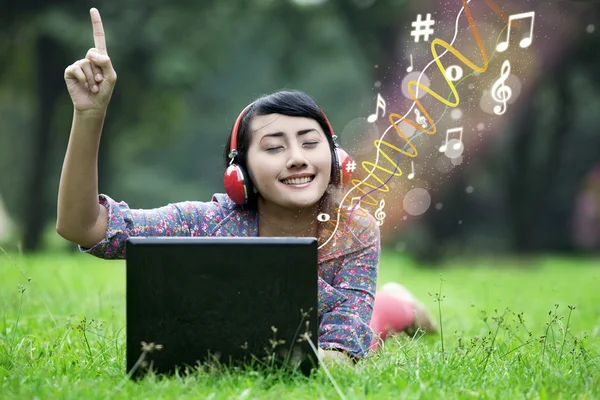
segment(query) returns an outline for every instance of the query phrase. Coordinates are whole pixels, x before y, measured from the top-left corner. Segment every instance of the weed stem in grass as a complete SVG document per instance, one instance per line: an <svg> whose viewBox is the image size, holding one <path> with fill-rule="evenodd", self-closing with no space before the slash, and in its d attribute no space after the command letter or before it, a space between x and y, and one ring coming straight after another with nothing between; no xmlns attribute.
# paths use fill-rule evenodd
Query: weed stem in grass
<svg viewBox="0 0 600 400"><path fill-rule="evenodd" d="M441 302L444 296L442 296L442 288L443 280L444 279L440 278L440 289L439 293L436 293L436 299L438 303L439 325L440 323L440 332L442 351L442 359L445 360L445 350L444 339L443 324L442 319Z"/></svg>
<svg viewBox="0 0 600 400"><path fill-rule="evenodd" d="M18 328L22 307L23 300L25 288L21 285L19 283L18 288L20 295L21 293L19 307L16 320L15 329L13 335L13 339L11 344L12 350L10 351L14 351L14 345Z"/></svg>
<svg viewBox="0 0 600 400"><path fill-rule="evenodd" d="M563 340L559 356L559 359L562 359L563 351L566 340L567 334L569 328L570 320L572 312L575 308L574 306L568 305L569 312L568 315L566 327L564 329L563 336Z"/></svg>

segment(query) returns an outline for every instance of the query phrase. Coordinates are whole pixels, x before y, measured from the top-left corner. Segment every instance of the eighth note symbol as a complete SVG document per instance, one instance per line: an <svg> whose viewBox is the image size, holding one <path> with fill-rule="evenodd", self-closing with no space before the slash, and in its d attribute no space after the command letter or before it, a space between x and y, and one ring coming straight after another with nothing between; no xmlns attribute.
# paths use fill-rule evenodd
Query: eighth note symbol
<svg viewBox="0 0 600 400"><path fill-rule="evenodd" d="M497 104L494 108L494 113L498 115L502 115L506 110L506 106L507 100L511 98L512 92L510 87L504 85L504 83L510 74L510 62L507 60L505 60L502 66L501 71L501 77L496 81L492 87L492 96L494 100L498 102L503 103L503 106Z"/></svg>
<svg viewBox="0 0 600 400"><path fill-rule="evenodd" d="M507 35L506 41L500 42L495 49L499 52L504 52L509 46L510 35L511 27L511 21L520 19L531 18L531 22L530 31L528 37L523 38L519 43L521 48L525 48L531 45L533 36L533 32L535 12L531 11L531 12L522 13L509 16Z"/></svg>
<svg viewBox="0 0 600 400"><path fill-rule="evenodd" d="M377 220L377 224L380 226L383 225L384 220L386 216L386 213L382 211L385 205L385 201L383 198L380 203L379 208L376 210L375 215L374 215Z"/></svg>
<svg viewBox="0 0 600 400"><path fill-rule="evenodd" d="M368 116L367 121L371 123L375 122L377 120L378 116L378 112L381 107L382 111L382 116L385 114L386 104L384 100L378 92L377 101L377 105L376 112L373 114Z"/></svg>
<svg viewBox="0 0 600 400"><path fill-rule="evenodd" d="M448 145L448 138L449 134L454 133L460 133L460 136L458 140L453 144L452 149L455 150L460 150L463 145L462 141L463 127L458 127L460 128L452 128L447 130L445 142L444 143L439 149L440 152L446 152Z"/></svg>
<svg viewBox="0 0 600 400"><path fill-rule="evenodd" d="M428 127L425 116L421 116L421 115L418 109L415 109L414 111L416 115L417 118L416 119L417 123L421 125L423 129Z"/></svg>

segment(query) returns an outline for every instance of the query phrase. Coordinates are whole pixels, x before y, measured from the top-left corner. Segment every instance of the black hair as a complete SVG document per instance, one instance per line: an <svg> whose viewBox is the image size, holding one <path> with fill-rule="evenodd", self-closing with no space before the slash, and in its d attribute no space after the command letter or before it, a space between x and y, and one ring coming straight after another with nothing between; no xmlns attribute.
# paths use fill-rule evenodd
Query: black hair
<svg viewBox="0 0 600 400"><path fill-rule="evenodd" d="M247 160L247 155L251 137L250 125L253 117L258 115L279 114L290 116L305 117L313 119L318 123L324 132L332 153L331 183L335 185L339 184L339 178L340 174L339 167L335 161L335 143L324 113L311 96L301 91L295 90L278 91L271 94L260 96L250 107L240 121L237 137L237 155L234 162L242 167L246 173L248 194L247 208L256 209L257 205L257 196L253 190L253 183L248 173ZM231 132L225 146L223 156L226 169L232 161L229 157L231 140L233 132Z"/></svg>

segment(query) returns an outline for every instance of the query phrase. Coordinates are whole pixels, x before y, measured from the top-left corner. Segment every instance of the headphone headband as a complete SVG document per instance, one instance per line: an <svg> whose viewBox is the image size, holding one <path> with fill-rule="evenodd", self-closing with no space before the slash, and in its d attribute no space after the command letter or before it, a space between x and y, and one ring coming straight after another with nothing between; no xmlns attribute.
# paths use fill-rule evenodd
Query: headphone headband
<svg viewBox="0 0 600 400"><path fill-rule="evenodd" d="M233 163L233 160L237 154L237 138L241 121L250 107L257 102L252 102L243 109L237 118L233 127L229 149L229 157ZM324 118L330 133L334 141L338 138L334 133L333 129L328 119L323 110L319 108ZM337 148L337 142L336 145Z"/></svg>

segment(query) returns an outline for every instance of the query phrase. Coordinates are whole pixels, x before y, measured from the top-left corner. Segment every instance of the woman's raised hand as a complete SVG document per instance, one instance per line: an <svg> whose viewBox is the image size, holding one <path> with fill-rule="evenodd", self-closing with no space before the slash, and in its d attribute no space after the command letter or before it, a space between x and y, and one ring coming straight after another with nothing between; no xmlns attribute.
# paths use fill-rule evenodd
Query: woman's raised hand
<svg viewBox="0 0 600 400"><path fill-rule="evenodd" d="M91 8L90 13L92 23L95 47L90 49L87 53L85 58L77 61L66 68L64 76L69 93L76 111L96 111L105 113L113 91L116 82L117 76L107 52L104 31L100 15L96 8Z"/></svg>

